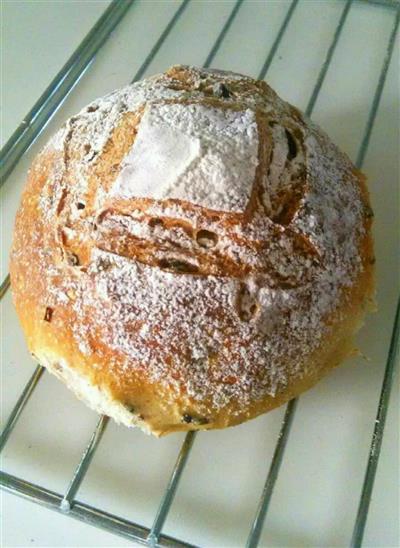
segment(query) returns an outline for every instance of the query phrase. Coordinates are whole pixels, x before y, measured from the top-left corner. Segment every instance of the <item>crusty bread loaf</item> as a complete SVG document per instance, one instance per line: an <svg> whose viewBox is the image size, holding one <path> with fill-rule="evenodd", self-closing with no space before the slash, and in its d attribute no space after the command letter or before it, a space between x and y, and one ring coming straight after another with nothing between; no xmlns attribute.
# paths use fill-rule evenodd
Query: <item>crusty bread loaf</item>
<svg viewBox="0 0 400 548"><path fill-rule="evenodd" d="M128 86L98 100L67 121L34 161L17 217L11 261L11 280L15 304L32 354L93 409L129 426L137 425L156 435L185 430L220 428L237 424L278 406L312 386L354 349L353 338L373 297L373 250L370 229L372 215L364 177L317 126L284 101L264 82L229 72L175 66L165 73Z"/></svg>

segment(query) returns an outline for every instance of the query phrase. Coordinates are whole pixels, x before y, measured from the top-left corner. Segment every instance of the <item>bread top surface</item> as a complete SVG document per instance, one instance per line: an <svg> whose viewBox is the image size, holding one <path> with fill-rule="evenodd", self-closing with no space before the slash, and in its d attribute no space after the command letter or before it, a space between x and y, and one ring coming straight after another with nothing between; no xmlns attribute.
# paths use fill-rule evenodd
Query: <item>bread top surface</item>
<svg viewBox="0 0 400 548"><path fill-rule="evenodd" d="M229 72L177 66L166 72L116 91L96 101L68 120L35 160L17 219L11 266L14 298L32 350L43 345L74 357L76 368L90 373L94 383L105 384L118 399L137 404L139 386L151 386L153 393L167 394L165 405L182 397L207 413L220 411L234 402L236 412L255 400L281 393L292 379L304 376L307 359L340 318L340 307L361 272L372 269L371 211L363 178L345 155L334 146L322 131L276 95L266 83Z"/></svg>

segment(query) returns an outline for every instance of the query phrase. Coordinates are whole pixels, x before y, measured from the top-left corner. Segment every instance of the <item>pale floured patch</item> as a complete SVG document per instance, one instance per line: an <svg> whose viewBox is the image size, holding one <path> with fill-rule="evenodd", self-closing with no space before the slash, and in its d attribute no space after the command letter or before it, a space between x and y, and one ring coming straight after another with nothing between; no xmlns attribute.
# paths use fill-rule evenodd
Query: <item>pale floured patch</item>
<svg viewBox="0 0 400 548"><path fill-rule="evenodd" d="M229 109L220 109L197 104L188 105L180 104L155 104L148 107L143 115L135 142L123 161L121 169L110 194L123 198L180 199L209 209L239 212L245 209L251 195L258 159L258 132L254 111L249 109L240 111Z"/></svg>

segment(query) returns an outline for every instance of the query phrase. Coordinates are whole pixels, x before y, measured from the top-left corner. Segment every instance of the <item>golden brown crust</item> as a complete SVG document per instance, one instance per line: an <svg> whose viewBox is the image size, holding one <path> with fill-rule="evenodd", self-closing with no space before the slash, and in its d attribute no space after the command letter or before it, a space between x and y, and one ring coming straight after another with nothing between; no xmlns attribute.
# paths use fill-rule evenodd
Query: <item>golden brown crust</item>
<svg viewBox="0 0 400 548"><path fill-rule="evenodd" d="M157 435L184 430L219 428L238 424L276 407L309 388L353 351L353 338L373 297L373 247L371 235L371 210L364 176L331 144L323 132L305 120L297 110L281 101L265 83L230 74L175 66L166 73L94 103L71 120L38 156L31 167L16 222L10 270L14 301L31 352L92 407L130 426L135 424ZM236 123L236 113L256 114L258 163L245 210L214 210L184 199L118 196L113 189L142 126L143 115L160 107L192 109L194 116L224 111Z"/></svg>

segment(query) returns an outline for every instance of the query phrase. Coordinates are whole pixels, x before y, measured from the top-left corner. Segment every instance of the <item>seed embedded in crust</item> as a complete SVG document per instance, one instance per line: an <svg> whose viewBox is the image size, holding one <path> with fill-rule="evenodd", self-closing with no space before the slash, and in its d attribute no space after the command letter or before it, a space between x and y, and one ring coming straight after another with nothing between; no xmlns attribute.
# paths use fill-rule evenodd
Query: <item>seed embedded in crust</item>
<svg viewBox="0 0 400 548"><path fill-rule="evenodd" d="M365 206L364 209L364 213L365 217L369 219L374 217L374 213L371 207L369 206Z"/></svg>
<svg viewBox="0 0 400 548"><path fill-rule="evenodd" d="M231 97L231 93L227 86L223 83L220 83L215 85L213 90L215 95L218 97L227 98Z"/></svg>
<svg viewBox="0 0 400 548"><path fill-rule="evenodd" d="M156 227L157 226L164 227L164 223L162 219L158 218L152 218L148 221L148 225L152 228Z"/></svg>
<svg viewBox="0 0 400 548"><path fill-rule="evenodd" d="M182 417L182 422L189 424L200 425L204 425L209 423L208 419L204 417L195 417L189 414L183 414Z"/></svg>
<svg viewBox="0 0 400 548"><path fill-rule="evenodd" d="M68 253L67 258L68 264L72 266L79 266L80 263L79 258L75 253Z"/></svg>
<svg viewBox="0 0 400 548"><path fill-rule="evenodd" d="M63 367L60 363L56 362L53 365L53 367L56 371L61 373L63 371Z"/></svg>
<svg viewBox="0 0 400 548"><path fill-rule="evenodd" d="M45 313L44 316L44 321L51 322L54 309L50 307L46 307Z"/></svg>
<svg viewBox="0 0 400 548"><path fill-rule="evenodd" d="M98 261L97 266L99 271L106 271L112 268L113 266L113 265L108 259L104 258L100 258Z"/></svg>
<svg viewBox="0 0 400 548"><path fill-rule="evenodd" d="M197 266L179 259L170 258L166 258L162 259L158 262L158 266L163 269L168 269L180 273L195 273L199 271Z"/></svg>
<svg viewBox="0 0 400 548"><path fill-rule="evenodd" d="M248 287L243 283L240 286L237 296L236 307L237 305L237 311L239 316L242 321L248 322L254 318L258 310L259 306L255 296L250 291Z"/></svg>

